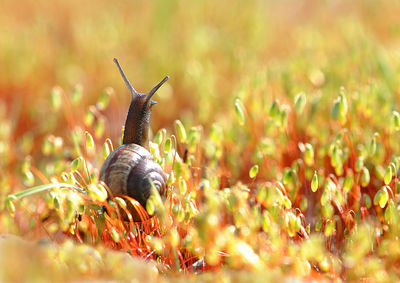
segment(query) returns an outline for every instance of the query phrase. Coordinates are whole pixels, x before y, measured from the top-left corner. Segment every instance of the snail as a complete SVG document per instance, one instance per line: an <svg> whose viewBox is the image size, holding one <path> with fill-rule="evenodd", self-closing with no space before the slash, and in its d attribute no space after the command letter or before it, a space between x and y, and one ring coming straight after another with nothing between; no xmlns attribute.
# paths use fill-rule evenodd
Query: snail
<svg viewBox="0 0 400 283"><path fill-rule="evenodd" d="M168 75L147 94L138 93L132 86L121 67L117 59L113 58L116 64L122 77L132 96L130 105L125 124L122 145L117 148L108 156L103 165L100 174L100 180L104 182L109 188L113 195L126 195L138 201L144 209L146 207L146 203L151 193L153 183L161 196L165 196L167 191L167 179L165 174L161 167L153 158L151 154L148 150L148 134L151 109L157 102L153 101L152 97L155 93L169 78ZM128 202L128 209L134 221L139 221L141 220L135 208Z"/></svg>

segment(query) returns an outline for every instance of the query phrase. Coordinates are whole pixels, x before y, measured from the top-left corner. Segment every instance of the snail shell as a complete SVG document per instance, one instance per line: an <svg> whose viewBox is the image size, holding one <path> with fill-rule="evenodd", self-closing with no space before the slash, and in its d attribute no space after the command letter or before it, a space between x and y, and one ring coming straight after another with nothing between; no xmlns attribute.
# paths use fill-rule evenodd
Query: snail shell
<svg viewBox="0 0 400 283"><path fill-rule="evenodd" d="M146 205L146 202L150 195L152 187L151 180L161 196L166 195L166 190L167 178L160 165L154 161L151 154L145 148L135 144L128 144L126 145L122 145L113 151L107 158L100 172L100 180L106 183L114 195L127 195L137 200L145 209Z"/></svg>

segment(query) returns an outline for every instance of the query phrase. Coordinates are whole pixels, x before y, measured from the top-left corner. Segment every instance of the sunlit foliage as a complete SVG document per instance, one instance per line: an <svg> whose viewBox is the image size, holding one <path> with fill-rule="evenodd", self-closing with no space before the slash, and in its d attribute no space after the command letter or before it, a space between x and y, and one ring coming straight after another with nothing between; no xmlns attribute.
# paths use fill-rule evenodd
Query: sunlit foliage
<svg viewBox="0 0 400 283"><path fill-rule="evenodd" d="M261 277L271 281L295 278L305 279L392 282L400 280L399 208L400 132L400 70L398 2L384 1L309 1L285 1L279 4L261 1L176 1L131 2L119 1L112 5L106 1L89 2L65 1L56 9L43 1L27 1L22 8L18 2L5 1L11 12L0 17L0 60L5 70L0 78L0 233L14 233L29 241L5 237L0 240L0 261L10 265L8 273L0 272L8 281L41 278L40 272L53 270L42 278L132 280L185 280L186 276L203 282L224 276L228 280L252 280ZM168 175L168 193L165 199L154 193L146 204L147 213L135 200L125 196L108 197L108 188L97 179L104 159L121 143L121 126L128 106L129 96L111 60L118 56L139 89L144 91L165 74L172 78L157 94L151 124L154 130L150 144L150 152ZM25 251L41 257L36 263L23 260L19 276L2 254L11 254L16 262ZM136 207L144 221L137 223L123 220L128 201Z"/></svg>

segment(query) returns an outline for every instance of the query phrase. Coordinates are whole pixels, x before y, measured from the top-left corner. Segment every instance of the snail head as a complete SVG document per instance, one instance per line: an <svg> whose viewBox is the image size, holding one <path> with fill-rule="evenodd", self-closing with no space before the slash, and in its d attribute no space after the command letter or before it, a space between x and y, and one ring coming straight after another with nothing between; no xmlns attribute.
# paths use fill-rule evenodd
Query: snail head
<svg viewBox="0 0 400 283"><path fill-rule="evenodd" d="M134 143L148 148L148 132L151 109L153 105L157 104L157 102L152 100L153 96L156 92L169 78L169 76L165 76L163 80L162 80L146 94L138 93L133 87L129 81L116 58L113 59L116 64L124 81L130 92L132 97L131 102L126 121L123 140L123 144Z"/></svg>

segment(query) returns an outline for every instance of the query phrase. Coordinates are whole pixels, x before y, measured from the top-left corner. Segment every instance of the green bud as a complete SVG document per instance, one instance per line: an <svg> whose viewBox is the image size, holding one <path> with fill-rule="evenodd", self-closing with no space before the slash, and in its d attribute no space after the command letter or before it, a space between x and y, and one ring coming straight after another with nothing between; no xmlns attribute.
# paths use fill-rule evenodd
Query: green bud
<svg viewBox="0 0 400 283"><path fill-rule="evenodd" d="M31 165L32 157L30 156L26 156L22 164L21 169L22 172L30 171L31 167Z"/></svg>
<svg viewBox="0 0 400 283"><path fill-rule="evenodd" d="M318 232L321 230L322 224L322 219L318 219L318 220L315 227L315 231Z"/></svg>
<svg viewBox="0 0 400 283"><path fill-rule="evenodd" d="M369 148L369 152L371 156L374 156L376 152L377 146L376 137L374 136L371 140Z"/></svg>
<svg viewBox="0 0 400 283"><path fill-rule="evenodd" d="M186 194L183 199L183 204L186 205L190 202L191 198L191 194L189 193L190 194Z"/></svg>
<svg viewBox="0 0 400 283"><path fill-rule="evenodd" d="M181 121L179 120L175 120L175 127L179 140L183 143L185 143L187 138L186 131Z"/></svg>
<svg viewBox="0 0 400 283"><path fill-rule="evenodd" d="M89 151L94 151L95 147L94 139L93 139L92 135L88 132L86 130L86 147L88 150Z"/></svg>
<svg viewBox="0 0 400 283"><path fill-rule="evenodd" d="M338 98L335 100L333 109L332 110L332 115L335 120L339 120L339 121L343 126L346 122L347 118L347 113L348 109L347 100L344 93L344 89L342 87Z"/></svg>
<svg viewBox="0 0 400 283"><path fill-rule="evenodd" d="M157 237L152 237L151 241L151 245L152 249L156 252L155 253L159 255L162 254L163 248L163 243L161 239Z"/></svg>
<svg viewBox="0 0 400 283"><path fill-rule="evenodd" d="M394 127L396 131L400 130L400 116L399 112L395 111L393 111L392 114L392 122Z"/></svg>
<svg viewBox="0 0 400 283"><path fill-rule="evenodd" d="M150 199L148 199L146 203L146 210L149 215L154 215L155 209L155 207L153 201Z"/></svg>
<svg viewBox="0 0 400 283"><path fill-rule="evenodd" d="M363 169L364 165L364 158L361 156L359 156L356 161L355 164L355 170L356 172L360 172Z"/></svg>
<svg viewBox="0 0 400 283"><path fill-rule="evenodd" d="M23 181L24 185L30 187L34 185L35 181L35 179L33 173L30 171L27 171L23 172Z"/></svg>
<svg viewBox="0 0 400 283"><path fill-rule="evenodd" d="M166 130L164 129L162 129L158 131L153 140L154 140L154 141L157 145L161 145L161 144L164 139L166 135Z"/></svg>
<svg viewBox="0 0 400 283"><path fill-rule="evenodd" d="M290 169L286 171L285 171L283 175L283 184L287 186L294 186L296 182L296 171Z"/></svg>
<svg viewBox="0 0 400 283"><path fill-rule="evenodd" d="M125 131L125 126L123 126L121 130L121 137L120 139L122 142L123 138Z"/></svg>
<svg viewBox="0 0 400 283"><path fill-rule="evenodd" d="M361 172L361 186L364 187L368 186L368 185L370 181L370 175L369 170L365 167L364 166Z"/></svg>
<svg viewBox="0 0 400 283"><path fill-rule="evenodd" d="M308 207L308 202L307 198L302 198L300 202L300 207L301 211L306 211Z"/></svg>
<svg viewBox="0 0 400 283"><path fill-rule="evenodd" d="M185 178L180 177L179 180L179 184L180 194L182 195L186 193L187 191L187 185L185 180L183 179Z"/></svg>
<svg viewBox="0 0 400 283"><path fill-rule="evenodd" d="M95 136L98 138L102 137L104 135L105 129L105 119L101 117L97 120L97 121L95 125Z"/></svg>
<svg viewBox="0 0 400 283"><path fill-rule="evenodd" d="M81 128L77 127L76 127L72 130L71 135L74 143L78 145L79 144L82 142L82 137L83 139L82 132Z"/></svg>
<svg viewBox="0 0 400 283"><path fill-rule="evenodd" d="M341 92L339 96L339 120L342 126L343 125L346 123L347 117L347 113L348 109L347 100L344 93L344 89L341 89Z"/></svg>
<svg viewBox="0 0 400 283"><path fill-rule="evenodd" d="M384 167L382 165L376 164L374 170L375 168L375 174L377 178L383 180L385 175L385 171L386 171Z"/></svg>
<svg viewBox="0 0 400 283"><path fill-rule="evenodd" d="M29 154L32 150L34 145L34 136L32 132L26 132L21 138L18 146L21 150L21 154L22 153L25 155ZM0 140L2 140L1 135L2 137L2 131L0 128ZM0 146L0 152L2 151L1 147L1 143Z"/></svg>
<svg viewBox="0 0 400 283"><path fill-rule="evenodd" d="M353 185L353 176L347 175L345 178L343 185L343 190L348 193L351 189Z"/></svg>
<svg viewBox="0 0 400 283"><path fill-rule="evenodd" d="M334 210L333 206L329 203L325 204L327 205L322 206L322 213L325 219L330 218L333 216L334 212Z"/></svg>
<svg viewBox="0 0 400 283"><path fill-rule="evenodd" d="M97 109L102 110L106 109L109 103L110 97L113 91L111 88L106 88L101 94L98 101L97 101L96 105Z"/></svg>
<svg viewBox="0 0 400 283"><path fill-rule="evenodd" d="M336 145L333 147L331 159L331 164L333 167L337 167L342 166L342 150Z"/></svg>
<svg viewBox="0 0 400 283"><path fill-rule="evenodd" d="M298 215L296 218L295 225L295 231L298 232L300 231L302 225L301 224L301 219Z"/></svg>
<svg viewBox="0 0 400 283"><path fill-rule="evenodd" d="M104 160L105 159L109 156L112 151L111 147L110 149L110 144L106 141L103 145L102 152Z"/></svg>
<svg viewBox="0 0 400 283"><path fill-rule="evenodd" d="M266 200L267 196L267 190L265 186L261 186L258 190L256 195L256 199L258 203L262 203Z"/></svg>
<svg viewBox="0 0 400 283"><path fill-rule="evenodd" d="M394 177L396 177L398 169L397 171L397 167L398 168L396 164L398 164L395 160L395 162L392 162L388 165L391 166L392 170L392 173Z"/></svg>
<svg viewBox="0 0 400 283"><path fill-rule="evenodd" d="M312 145L308 143L305 144L304 160L307 166L312 166L314 162L314 151Z"/></svg>
<svg viewBox="0 0 400 283"><path fill-rule="evenodd" d="M57 210L59 210L61 207L61 203L59 198L56 194L53 199L53 207Z"/></svg>
<svg viewBox="0 0 400 283"><path fill-rule="evenodd" d="M65 210L65 214L64 221L71 222L76 214L76 208L77 208L74 202L74 201L69 198L67 198L66 201Z"/></svg>
<svg viewBox="0 0 400 283"><path fill-rule="evenodd" d="M42 145L42 153L46 156L50 155L52 153L53 149L53 145L50 140L50 137L49 137L45 139L44 138Z"/></svg>
<svg viewBox="0 0 400 283"><path fill-rule="evenodd" d="M222 140L223 136L223 130L221 126L219 124L215 123L211 127L209 135L211 140L213 140L215 142L220 142Z"/></svg>
<svg viewBox="0 0 400 283"><path fill-rule="evenodd" d="M69 173L68 175L67 173L68 178L66 182L67 183L71 185L75 185L77 183L73 173Z"/></svg>
<svg viewBox="0 0 400 283"><path fill-rule="evenodd" d="M280 110L279 105L277 101L278 100L274 100L274 102L273 102L269 111L269 116L273 119L278 118L280 114Z"/></svg>
<svg viewBox="0 0 400 283"><path fill-rule="evenodd" d="M339 165L334 168L335 170L335 174L338 176L342 176L344 171L343 172L343 167L340 165Z"/></svg>
<svg viewBox="0 0 400 283"><path fill-rule="evenodd" d="M173 213L175 217L177 217L180 209L180 207L179 203L175 203L172 207L172 213Z"/></svg>
<svg viewBox="0 0 400 283"><path fill-rule="evenodd" d="M164 146L164 150L165 154L167 154L171 151L172 145L171 138L169 138L165 141Z"/></svg>
<svg viewBox="0 0 400 283"><path fill-rule="evenodd" d="M79 166L81 162L81 158L79 157L77 158L75 158L71 163L71 171L74 172L77 170L78 170Z"/></svg>
<svg viewBox="0 0 400 283"><path fill-rule="evenodd" d="M188 136L187 140L188 144L191 148L194 148L199 141L200 139L200 128L198 127L191 127L188 132Z"/></svg>
<svg viewBox="0 0 400 283"><path fill-rule="evenodd" d="M238 97L235 101L235 112L240 125L244 125L245 124L245 120L244 107L240 99Z"/></svg>
<svg viewBox="0 0 400 283"><path fill-rule="evenodd" d="M52 191L49 191L45 198L45 201L48 208L53 209L54 207L54 198L56 197L56 193Z"/></svg>
<svg viewBox="0 0 400 283"><path fill-rule="evenodd" d="M286 209L290 209L292 206L292 204L290 200L287 196L284 196L283 199L283 203Z"/></svg>
<svg viewBox="0 0 400 283"><path fill-rule="evenodd" d="M82 85L76 84L72 93L71 98L72 104L76 105L79 102L81 102L82 94L83 90Z"/></svg>
<svg viewBox="0 0 400 283"><path fill-rule="evenodd" d="M114 242L118 243L120 241L120 237L117 231L113 228L111 230L111 236Z"/></svg>
<svg viewBox="0 0 400 283"><path fill-rule="evenodd" d="M288 122L288 118L287 111L284 109L283 109L280 114L281 114L280 117L280 122L281 128L282 130L286 128Z"/></svg>
<svg viewBox="0 0 400 283"><path fill-rule="evenodd" d="M347 114L348 108L347 100L344 92L344 88L341 88L341 93L339 95L339 113L341 116L345 116Z"/></svg>
<svg viewBox="0 0 400 283"><path fill-rule="evenodd" d="M327 220L325 227L324 233L326 237L333 235L333 234L335 230L335 221L333 220Z"/></svg>
<svg viewBox="0 0 400 283"><path fill-rule="evenodd" d="M150 179L152 185L152 189L150 198L151 198L156 208L157 207L162 207L163 205L162 199L160 195L158 190L156 188L154 184Z"/></svg>
<svg viewBox="0 0 400 283"><path fill-rule="evenodd" d="M284 201L284 196L281 190L277 187L275 187L275 194L276 192L275 196L277 196L277 200L281 205Z"/></svg>
<svg viewBox="0 0 400 283"><path fill-rule="evenodd" d="M181 206L178 212L177 219L178 222L182 222L185 218L185 212L183 208Z"/></svg>
<svg viewBox="0 0 400 283"><path fill-rule="evenodd" d="M384 217L386 222L389 224L397 224L396 219L398 222L398 216L399 218L398 212L394 204L393 200L389 200L388 205L385 211Z"/></svg>
<svg viewBox="0 0 400 283"><path fill-rule="evenodd" d="M189 204L189 213L191 217L193 217L197 215L198 213L198 211L196 207L195 206L194 201L190 201Z"/></svg>
<svg viewBox="0 0 400 283"><path fill-rule="evenodd" d="M249 172L249 177L253 179L254 178L256 177L258 173L259 167L258 165L254 165L254 167L253 165Z"/></svg>
<svg viewBox="0 0 400 283"><path fill-rule="evenodd" d="M336 120L340 119L339 118L339 102L337 99L334 103L334 105L332 109L332 117Z"/></svg>
<svg viewBox="0 0 400 283"><path fill-rule="evenodd" d="M52 110L55 111L59 110L61 106L62 102L62 91L61 87L57 86L55 86L51 91L51 97L50 99Z"/></svg>
<svg viewBox="0 0 400 283"><path fill-rule="evenodd" d="M288 213L286 216L286 225L288 229L288 233L290 237L291 237L295 236L297 231L296 230L296 216L292 213Z"/></svg>
<svg viewBox="0 0 400 283"><path fill-rule="evenodd" d="M296 112L299 114L301 114L303 111L306 104L306 96L304 92L299 92L295 97L295 104Z"/></svg>
<svg viewBox="0 0 400 283"><path fill-rule="evenodd" d="M172 184L176 182L175 181L176 179L173 171L171 171L168 177L168 184Z"/></svg>
<svg viewBox="0 0 400 283"><path fill-rule="evenodd" d="M108 195L107 191L102 184L90 184L88 188L88 193L91 198L96 201L103 202L107 199Z"/></svg>
<svg viewBox="0 0 400 283"><path fill-rule="evenodd" d="M262 216L262 230L263 228L264 232L268 232L270 228L271 224L271 221L269 215L267 211L264 211L263 215Z"/></svg>
<svg viewBox="0 0 400 283"><path fill-rule="evenodd" d="M307 180L311 180L313 176L313 171L310 167L306 167L305 170L305 177Z"/></svg>
<svg viewBox="0 0 400 283"><path fill-rule="evenodd" d="M324 190L321 196L320 201L321 205L324 206L330 203L331 199L330 201L330 193L325 190Z"/></svg>
<svg viewBox="0 0 400 283"><path fill-rule="evenodd" d="M89 108L86 112L84 118L84 122L85 126L89 127L90 126L93 124L95 116L91 107L89 107Z"/></svg>
<svg viewBox="0 0 400 283"><path fill-rule="evenodd" d="M383 208L385 207L389 199L389 194L387 190L386 186L382 188L375 194L374 201L374 205L378 205L378 203L380 207Z"/></svg>
<svg viewBox="0 0 400 283"><path fill-rule="evenodd" d="M61 178L62 182L66 183L67 181L68 183L69 175L67 172L63 172L61 176Z"/></svg>
<svg viewBox="0 0 400 283"><path fill-rule="evenodd" d="M15 215L15 206L13 202L16 198L14 195L9 195L6 199L6 206L11 216L14 217Z"/></svg>
<svg viewBox="0 0 400 283"><path fill-rule="evenodd" d="M172 228L174 229L170 229L167 234L168 243L174 248L176 248L179 244L180 239L179 234L176 228Z"/></svg>
<svg viewBox="0 0 400 283"><path fill-rule="evenodd" d="M315 171L311 184L311 188L313 192L316 192L318 189L318 175L316 171Z"/></svg>
<svg viewBox="0 0 400 283"><path fill-rule="evenodd" d="M363 194L363 199L365 206L367 209L371 208L372 204L371 198L370 198L368 194Z"/></svg>
<svg viewBox="0 0 400 283"><path fill-rule="evenodd" d="M385 171L384 178L384 183L387 185L389 185L392 179L392 166L389 165L386 169Z"/></svg>

